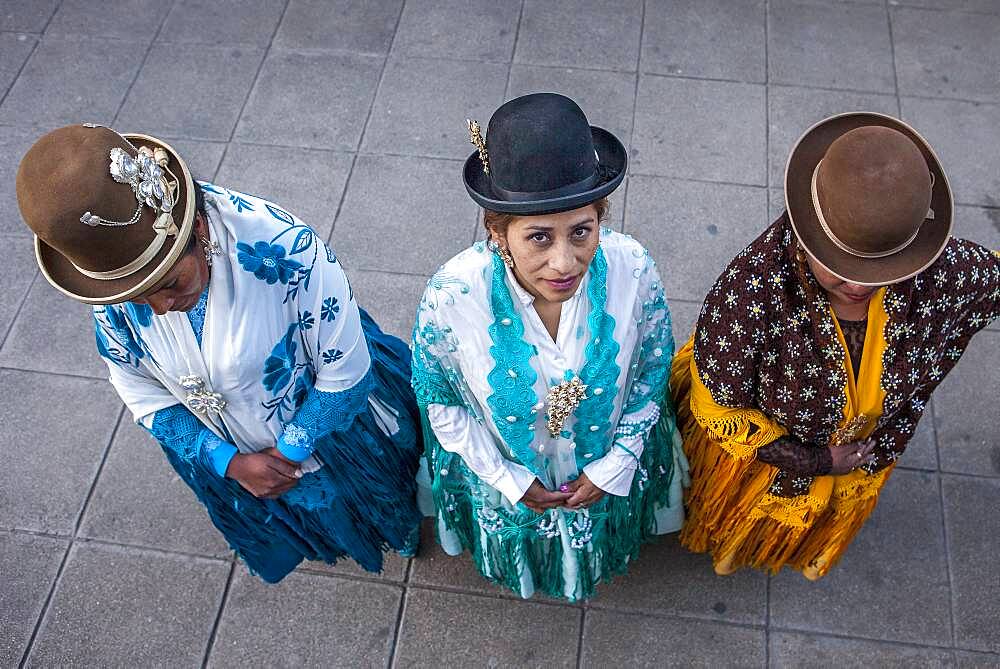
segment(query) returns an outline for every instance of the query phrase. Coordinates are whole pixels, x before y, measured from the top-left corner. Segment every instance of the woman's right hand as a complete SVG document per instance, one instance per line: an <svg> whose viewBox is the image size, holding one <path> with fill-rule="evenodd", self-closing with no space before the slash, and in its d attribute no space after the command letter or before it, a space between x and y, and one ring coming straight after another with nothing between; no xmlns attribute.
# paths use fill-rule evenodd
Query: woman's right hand
<svg viewBox="0 0 1000 669"><path fill-rule="evenodd" d="M226 472L226 476L235 480L245 489L256 497L272 499L278 497L294 487L302 476L301 469L285 460L263 452L247 454L236 454L231 460Z"/></svg>
<svg viewBox="0 0 1000 669"><path fill-rule="evenodd" d="M540 481L536 478L532 483L519 501L536 513L541 514L549 509L564 506L567 500L574 494L570 492L565 493L556 491L550 491L545 488Z"/></svg>
<svg viewBox="0 0 1000 669"><path fill-rule="evenodd" d="M854 470L870 461L872 452L875 446L875 440L867 439L829 447L832 458L832 466L829 474L840 475L848 473Z"/></svg>

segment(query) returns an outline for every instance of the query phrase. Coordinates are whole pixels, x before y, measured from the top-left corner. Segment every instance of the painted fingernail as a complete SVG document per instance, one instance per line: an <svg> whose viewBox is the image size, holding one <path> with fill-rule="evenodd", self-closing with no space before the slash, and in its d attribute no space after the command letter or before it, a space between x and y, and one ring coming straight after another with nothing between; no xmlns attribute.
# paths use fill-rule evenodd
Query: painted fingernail
<svg viewBox="0 0 1000 669"><path fill-rule="evenodd" d="M569 492L569 486L566 484L562 484L559 489L561 493L562 492L565 493Z"/></svg>
<svg viewBox="0 0 1000 669"><path fill-rule="evenodd" d="M302 470L300 469L296 469L294 473L295 478L302 478L303 474Z"/></svg>

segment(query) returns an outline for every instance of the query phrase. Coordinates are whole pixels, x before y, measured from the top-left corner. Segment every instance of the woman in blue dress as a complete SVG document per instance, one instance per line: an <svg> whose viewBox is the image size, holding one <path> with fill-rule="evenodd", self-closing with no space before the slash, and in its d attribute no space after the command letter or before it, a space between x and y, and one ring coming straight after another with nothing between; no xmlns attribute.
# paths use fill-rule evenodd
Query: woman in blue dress
<svg viewBox="0 0 1000 669"><path fill-rule="evenodd" d="M414 481L420 445L417 408L409 384L409 350L403 342L384 333L358 305L337 257L307 225L274 203L208 183L194 182L181 156L165 142L145 135L120 135L109 129L89 125L63 127L42 137L25 155L16 178L22 217L35 234L37 260L48 282L67 296L93 305L98 350L107 363L111 381L135 419L158 440L172 466L200 499L217 528L252 571L268 582L278 582L304 559L331 562L349 556L369 571L380 571L385 549L409 550L419 520Z"/></svg>

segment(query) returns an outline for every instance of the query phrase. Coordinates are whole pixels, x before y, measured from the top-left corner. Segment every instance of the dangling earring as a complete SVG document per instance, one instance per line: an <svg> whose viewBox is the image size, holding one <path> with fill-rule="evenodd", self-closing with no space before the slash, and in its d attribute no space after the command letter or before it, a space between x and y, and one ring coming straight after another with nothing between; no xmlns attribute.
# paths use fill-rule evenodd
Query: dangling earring
<svg viewBox="0 0 1000 669"><path fill-rule="evenodd" d="M806 266L807 259L803 247L799 244L796 249L795 258L797 262L801 265Z"/></svg>
<svg viewBox="0 0 1000 669"><path fill-rule="evenodd" d="M221 255L221 249L218 243L214 240L210 240L203 236L199 236L199 240L202 245L207 265L211 267L213 263L213 255Z"/></svg>
<svg viewBox="0 0 1000 669"><path fill-rule="evenodd" d="M491 238L488 243L488 248L493 252L500 257L500 258L508 268L513 268L514 264L513 259L508 249L502 246Z"/></svg>

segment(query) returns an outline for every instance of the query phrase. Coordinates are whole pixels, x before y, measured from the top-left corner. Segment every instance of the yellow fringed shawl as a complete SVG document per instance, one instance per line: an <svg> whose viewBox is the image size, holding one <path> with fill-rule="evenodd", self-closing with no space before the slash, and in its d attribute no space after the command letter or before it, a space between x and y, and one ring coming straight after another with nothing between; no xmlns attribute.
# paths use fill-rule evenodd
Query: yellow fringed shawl
<svg viewBox="0 0 1000 669"><path fill-rule="evenodd" d="M686 453L691 465L692 484L687 495L689 518L680 539L691 550L711 552L716 559L734 558L734 566L748 565L778 571L785 563L802 570L810 566L822 575L838 560L875 505L875 500L892 467L871 475L860 469L845 475L816 476L807 494L794 497L777 496L768 492L779 469L755 460L756 449L787 433L785 428L756 409L727 407L716 403L707 387L701 382L694 359L692 337L675 357L671 382ZM870 300L864 352L856 379L848 352L844 362L848 378L842 422L834 438L844 443L866 437L874 430L886 397L880 383L886 341L883 335L888 318L883 304L884 288ZM839 323L834 317L839 343L848 351Z"/></svg>

